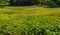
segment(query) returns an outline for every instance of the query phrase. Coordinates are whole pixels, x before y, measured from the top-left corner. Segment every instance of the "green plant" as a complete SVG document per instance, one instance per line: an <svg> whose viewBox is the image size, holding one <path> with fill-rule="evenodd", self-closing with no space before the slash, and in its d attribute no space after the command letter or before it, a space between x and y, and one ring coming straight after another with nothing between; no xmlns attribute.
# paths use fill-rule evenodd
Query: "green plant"
<svg viewBox="0 0 60 35"><path fill-rule="evenodd" d="M9 4L9 0L0 0L0 7L3 7Z"/></svg>

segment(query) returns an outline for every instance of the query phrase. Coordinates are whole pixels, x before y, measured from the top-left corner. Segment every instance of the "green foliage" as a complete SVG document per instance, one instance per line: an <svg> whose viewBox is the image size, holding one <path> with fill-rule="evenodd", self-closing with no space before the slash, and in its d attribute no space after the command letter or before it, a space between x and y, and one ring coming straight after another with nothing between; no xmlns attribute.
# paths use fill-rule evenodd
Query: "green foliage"
<svg viewBox="0 0 60 35"><path fill-rule="evenodd" d="M56 35L56 34L59 35L59 32L60 32L59 28L60 29L60 23L59 24L60 21L59 18L56 17L49 17L49 16L27 16L27 17L26 16L14 16L14 17L11 16L11 17L9 17L9 19L6 18L6 19L0 18L0 31L2 31L5 32L3 34L5 33L5 34L8 34L9 33L11 35L11 34L13 35L14 34L14 35L52 35L53 34L53 35ZM17 33L19 33L17 34ZM12 18L11 17L12 17ZM15 17L15 18L14 18Z"/></svg>
<svg viewBox="0 0 60 35"><path fill-rule="evenodd" d="M30 5L38 3L37 1L39 0L10 0L10 5Z"/></svg>
<svg viewBox="0 0 60 35"><path fill-rule="evenodd" d="M0 5L7 5L9 1L10 0L0 0Z"/></svg>
<svg viewBox="0 0 60 35"><path fill-rule="evenodd" d="M52 8L43 8L43 7L38 7L36 6L36 7L34 6L34 7L7 7L8 8L0 9L0 34L3 34L3 35L60 35L60 15L57 14L60 14L59 10L60 11L60 9L59 8L58 9L56 8L56 9L52 9ZM46 15L47 14L47 16ZM52 11L52 12L51 11ZM31 15L30 15L31 14ZM43 14L43 15L42 14ZM58 15L58 16L57 15ZM59 17L58 16L59 16Z"/></svg>
<svg viewBox="0 0 60 35"><path fill-rule="evenodd" d="M47 2L52 1L50 0L10 0L10 5L21 5L28 4L26 5L31 4L37 4ZM29 4L29 2L30 2L30 3Z"/></svg>
<svg viewBox="0 0 60 35"><path fill-rule="evenodd" d="M14 6L19 5L17 6L24 5L45 5L43 4L48 2L51 3L51 2L58 5L59 7L60 5L60 1L56 0L0 0L0 7L4 7L6 5L10 5Z"/></svg>
<svg viewBox="0 0 60 35"><path fill-rule="evenodd" d="M60 0L52 0L50 1L56 4L60 7Z"/></svg>
<svg viewBox="0 0 60 35"><path fill-rule="evenodd" d="M0 0L0 7L4 7L4 6L9 4L9 0Z"/></svg>

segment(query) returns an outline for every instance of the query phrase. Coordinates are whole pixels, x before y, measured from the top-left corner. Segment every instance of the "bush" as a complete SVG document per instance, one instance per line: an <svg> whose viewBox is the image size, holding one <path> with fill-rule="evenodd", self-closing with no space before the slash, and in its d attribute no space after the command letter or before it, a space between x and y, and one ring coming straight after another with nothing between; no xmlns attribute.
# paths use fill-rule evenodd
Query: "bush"
<svg viewBox="0 0 60 35"><path fill-rule="evenodd" d="M9 4L10 2L10 5L14 6L12 5L19 5L17 6L22 5L27 5L25 6L29 5L38 4L40 2L37 0L10 0Z"/></svg>
<svg viewBox="0 0 60 35"><path fill-rule="evenodd" d="M9 0L0 0L0 7L4 7L4 6L9 4Z"/></svg>
<svg viewBox="0 0 60 35"><path fill-rule="evenodd" d="M55 4L57 4L60 8L60 1L58 0L51 0L51 2L55 2Z"/></svg>
<svg viewBox="0 0 60 35"><path fill-rule="evenodd" d="M45 3L44 2L44 6L50 8L55 8L59 7L57 4L49 2Z"/></svg>

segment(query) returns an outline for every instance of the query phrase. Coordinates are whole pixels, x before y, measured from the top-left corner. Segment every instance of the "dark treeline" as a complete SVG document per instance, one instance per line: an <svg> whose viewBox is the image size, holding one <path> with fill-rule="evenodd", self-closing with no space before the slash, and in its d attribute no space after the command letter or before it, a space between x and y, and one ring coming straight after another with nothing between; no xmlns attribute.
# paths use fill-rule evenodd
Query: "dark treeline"
<svg viewBox="0 0 60 35"><path fill-rule="evenodd" d="M60 1L58 0L0 0L0 6L6 5L13 6L25 6L36 5L49 7L60 7Z"/></svg>
<svg viewBox="0 0 60 35"><path fill-rule="evenodd" d="M11 6L25 6L36 5L40 2L36 0L10 0L9 2Z"/></svg>

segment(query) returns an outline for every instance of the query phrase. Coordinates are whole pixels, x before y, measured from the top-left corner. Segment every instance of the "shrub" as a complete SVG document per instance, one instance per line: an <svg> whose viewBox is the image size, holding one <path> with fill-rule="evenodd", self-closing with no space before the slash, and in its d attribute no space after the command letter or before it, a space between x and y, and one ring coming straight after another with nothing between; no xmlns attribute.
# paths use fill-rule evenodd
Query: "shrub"
<svg viewBox="0 0 60 35"><path fill-rule="evenodd" d="M0 0L0 7L4 7L4 6L9 4L9 0Z"/></svg>
<svg viewBox="0 0 60 35"><path fill-rule="evenodd" d="M10 5L29 5L38 4L40 2L37 0L10 0L9 4L10 2Z"/></svg>

